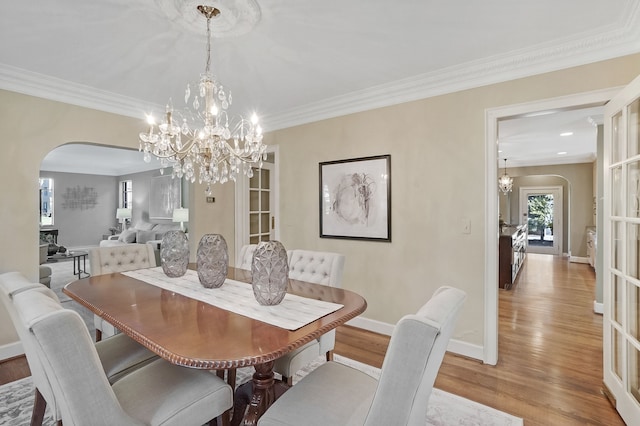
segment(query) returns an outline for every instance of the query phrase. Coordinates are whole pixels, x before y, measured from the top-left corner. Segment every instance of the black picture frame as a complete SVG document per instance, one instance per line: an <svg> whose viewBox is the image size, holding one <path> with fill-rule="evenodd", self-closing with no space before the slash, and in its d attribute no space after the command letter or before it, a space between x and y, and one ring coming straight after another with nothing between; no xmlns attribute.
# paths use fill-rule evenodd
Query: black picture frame
<svg viewBox="0 0 640 426"><path fill-rule="evenodd" d="M373 156L325 162L319 163L319 237L324 238L348 239L386 242L391 242L391 155L386 155Z"/></svg>

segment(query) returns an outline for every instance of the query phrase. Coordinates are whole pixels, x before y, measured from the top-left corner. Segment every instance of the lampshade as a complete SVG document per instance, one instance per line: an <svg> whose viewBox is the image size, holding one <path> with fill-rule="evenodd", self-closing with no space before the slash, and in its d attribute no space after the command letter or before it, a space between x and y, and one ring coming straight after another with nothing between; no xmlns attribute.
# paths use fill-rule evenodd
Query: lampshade
<svg viewBox="0 0 640 426"><path fill-rule="evenodd" d="M173 222L180 222L180 223L189 221L189 209L187 208L175 208L173 212Z"/></svg>
<svg viewBox="0 0 640 426"><path fill-rule="evenodd" d="M125 219L129 219L132 217L132 213L131 209L127 208L118 208L116 214L116 218L121 220Z"/></svg>

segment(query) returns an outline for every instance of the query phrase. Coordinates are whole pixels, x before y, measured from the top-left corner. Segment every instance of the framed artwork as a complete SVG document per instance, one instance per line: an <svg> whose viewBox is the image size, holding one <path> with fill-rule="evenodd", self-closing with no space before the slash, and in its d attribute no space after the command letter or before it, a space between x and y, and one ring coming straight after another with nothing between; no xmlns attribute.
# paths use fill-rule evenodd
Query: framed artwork
<svg viewBox="0 0 640 426"><path fill-rule="evenodd" d="M181 206L181 179L174 179L171 175L155 177L151 179L149 201L149 215L150 219L172 219L173 215L173 210Z"/></svg>
<svg viewBox="0 0 640 426"><path fill-rule="evenodd" d="M386 155L376 156L319 163L319 203L320 209L319 216L320 238L339 238L391 242L391 155Z"/></svg>

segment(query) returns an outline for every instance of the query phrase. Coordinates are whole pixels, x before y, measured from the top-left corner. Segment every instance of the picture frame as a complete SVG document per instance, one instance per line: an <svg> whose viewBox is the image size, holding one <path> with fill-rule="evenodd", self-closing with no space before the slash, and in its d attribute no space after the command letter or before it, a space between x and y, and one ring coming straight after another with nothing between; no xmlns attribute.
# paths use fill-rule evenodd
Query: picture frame
<svg viewBox="0 0 640 426"><path fill-rule="evenodd" d="M391 155L386 155L373 156L333 161L319 163L319 233L321 238L331 238L391 242Z"/></svg>
<svg viewBox="0 0 640 426"><path fill-rule="evenodd" d="M181 206L181 179L175 179L170 175L164 176L151 177L149 199L149 219L172 219L173 215L173 210Z"/></svg>

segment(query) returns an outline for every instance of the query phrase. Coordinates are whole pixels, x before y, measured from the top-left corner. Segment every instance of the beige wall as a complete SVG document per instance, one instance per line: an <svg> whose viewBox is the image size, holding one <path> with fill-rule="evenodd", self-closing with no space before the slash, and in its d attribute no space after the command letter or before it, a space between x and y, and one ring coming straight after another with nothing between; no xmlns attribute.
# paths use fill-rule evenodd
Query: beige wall
<svg viewBox="0 0 640 426"><path fill-rule="evenodd" d="M364 295L368 302L365 317L393 325L404 314L414 312L442 283L457 286L468 292L469 297L461 315L454 338L481 347L484 338L485 210L485 194L485 110L491 108L624 85L640 73L640 55L628 57L561 71L326 120L269 133L266 142L280 146L281 238L286 247L336 251L346 254L344 287ZM392 243L322 239L318 237L318 162L390 153L392 157ZM471 234L462 233L461 221L464 217L471 220ZM579 237L571 234L570 239L582 239L583 228Z"/></svg>
<svg viewBox="0 0 640 426"><path fill-rule="evenodd" d="M626 84L640 73L640 54L609 61L332 119L269 133L266 142L280 145L281 239L286 247L337 251L347 255L343 285L366 296L369 306L364 316L387 323L394 323L404 314L413 312L443 283L463 288L469 295L454 338L475 345L483 344L484 296L485 158L485 109ZM0 234L5 242L0 247L0 272L19 270L35 281L37 276L38 252L38 225L37 180L41 160L52 148L70 141L84 141L117 146L137 147L137 134L143 127L142 121L7 92L0 90L0 143L3 149L0 159L0 180L5 183L2 190L3 207L0 213ZM318 238L318 162L378 154L392 154L393 243L383 243L322 239ZM204 232L223 232L233 254L233 184L214 188L216 203L206 205L202 188L196 185L192 189L189 206L193 214L189 224L192 249ZM0 312L0 346L15 339L5 312ZM461 218L471 219L471 234L462 234Z"/></svg>

